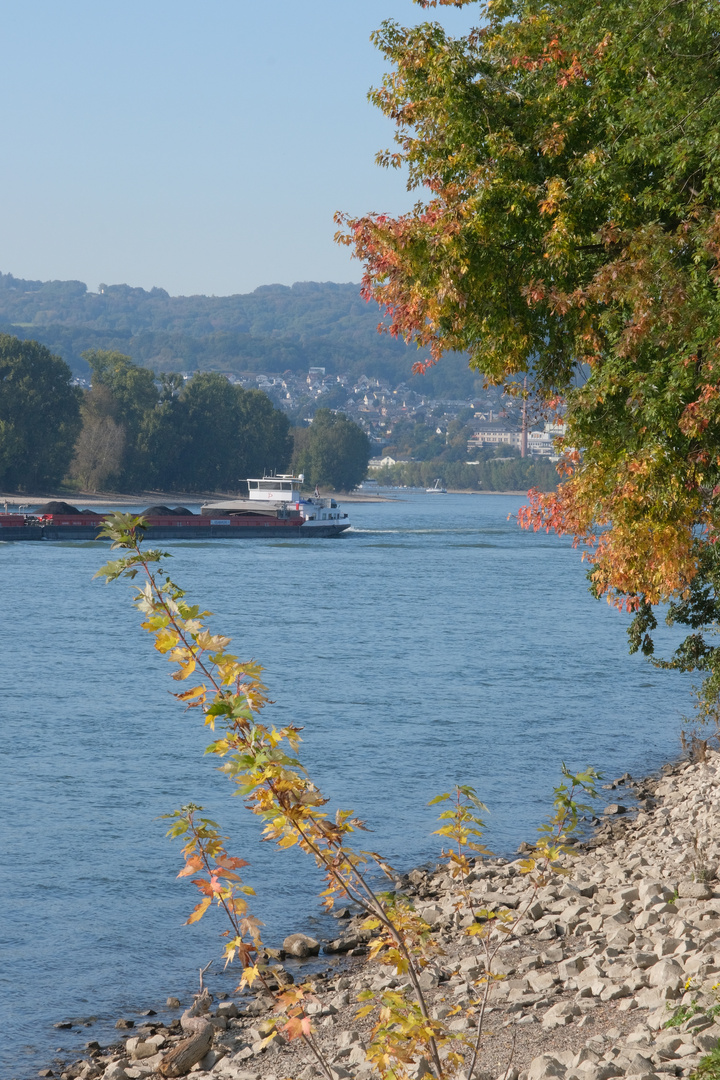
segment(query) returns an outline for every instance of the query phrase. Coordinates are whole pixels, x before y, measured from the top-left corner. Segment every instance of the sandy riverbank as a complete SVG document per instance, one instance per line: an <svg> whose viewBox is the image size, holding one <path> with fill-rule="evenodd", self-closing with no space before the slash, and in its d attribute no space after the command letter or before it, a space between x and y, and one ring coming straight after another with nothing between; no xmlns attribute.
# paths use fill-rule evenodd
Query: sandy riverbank
<svg viewBox="0 0 720 1080"><path fill-rule="evenodd" d="M522 1080L610 1080L614 1077L654 1080L689 1076L720 1038L720 892L715 872L720 862L720 755L708 750L705 762L667 767L660 777L642 781L620 780L595 836L564 860L568 876L556 875L534 895L517 862L492 859L477 862L471 884L473 904L523 914L515 935L500 950L494 971L505 976L494 986L476 1075L483 1080ZM444 871L416 870L395 882L433 929L439 950L423 974L430 1010L438 1019L453 1013L451 1028L461 1037L472 1037L478 1012L473 1004L484 969L478 946L464 931L473 918ZM271 1003L261 997L221 1002L214 1007L214 1047L191 1075L199 1080L270 1080L289 1076L309 1080L320 1074L309 1052L299 1040L260 1047L263 1020L271 1014ZM391 988L401 983L392 969L351 956L346 966L312 974L311 983L319 1001L315 1019L320 1044L332 1066L334 1080L371 1080L376 1076L365 1056L371 1021L356 1019L358 993L367 988ZM165 1052L180 1038L178 1021L170 1027L148 1020L133 1031L131 1040L59 1070L66 1080L143 1080L154 1076ZM339 920L341 943L362 951L360 919ZM425 1066L411 1070L418 1080Z"/></svg>
<svg viewBox="0 0 720 1080"><path fill-rule="evenodd" d="M498 495L527 496L528 493L526 489L518 490L503 490L497 491L469 489L457 489L449 488L447 490L449 494L463 494L485 496Z"/></svg>

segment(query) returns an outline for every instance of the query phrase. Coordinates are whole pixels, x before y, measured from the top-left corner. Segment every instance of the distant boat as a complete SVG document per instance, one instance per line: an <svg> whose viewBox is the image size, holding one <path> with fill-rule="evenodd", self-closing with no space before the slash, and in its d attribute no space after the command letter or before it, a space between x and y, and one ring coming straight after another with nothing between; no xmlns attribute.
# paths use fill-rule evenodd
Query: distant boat
<svg viewBox="0 0 720 1080"><path fill-rule="evenodd" d="M426 493L440 493L444 494L448 492L442 484L441 480L438 478L435 482L434 486L425 489Z"/></svg>

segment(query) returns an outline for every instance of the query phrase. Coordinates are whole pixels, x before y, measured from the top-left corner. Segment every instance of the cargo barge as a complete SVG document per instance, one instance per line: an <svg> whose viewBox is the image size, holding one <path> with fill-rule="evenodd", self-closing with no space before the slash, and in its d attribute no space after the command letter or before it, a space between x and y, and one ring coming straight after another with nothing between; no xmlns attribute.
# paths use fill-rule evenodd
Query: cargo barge
<svg viewBox="0 0 720 1080"><path fill-rule="evenodd" d="M142 513L147 522L146 540L189 539L229 539L335 537L340 535L350 527L348 514L341 512L335 499L319 497L303 498L300 491L301 477L278 476L247 480L249 497L204 504L198 515L184 507L172 508L161 506L150 507ZM0 541L17 541L97 540L106 515L76 509L65 504L49 503L30 514L0 513Z"/></svg>

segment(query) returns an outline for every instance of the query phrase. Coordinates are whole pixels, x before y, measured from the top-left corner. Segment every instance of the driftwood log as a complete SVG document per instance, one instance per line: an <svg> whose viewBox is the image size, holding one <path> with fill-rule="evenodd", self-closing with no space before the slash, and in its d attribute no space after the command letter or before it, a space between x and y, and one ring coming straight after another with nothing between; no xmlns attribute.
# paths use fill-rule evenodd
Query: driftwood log
<svg viewBox="0 0 720 1080"><path fill-rule="evenodd" d="M181 1027L188 1037L184 1039L165 1055L157 1070L162 1077L175 1078L187 1075L191 1068L203 1058L211 1048L214 1031L214 1027L206 1015L212 1002L212 997L206 988L195 997L193 1005L182 1014Z"/></svg>

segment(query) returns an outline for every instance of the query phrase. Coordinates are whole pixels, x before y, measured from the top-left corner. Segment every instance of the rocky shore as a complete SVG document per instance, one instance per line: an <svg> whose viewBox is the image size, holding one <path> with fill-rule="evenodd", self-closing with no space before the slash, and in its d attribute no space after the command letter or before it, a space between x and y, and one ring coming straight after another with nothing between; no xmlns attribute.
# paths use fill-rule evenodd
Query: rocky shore
<svg viewBox="0 0 720 1080"><path fill-rule="evenodd" d="M478 860L471 882L472 894L484 907L526 911L512 940L500 950L494 970L505 977L494 985L476 1075L482 1080L610 1080L615 1077L650 1080L689 1076L720 1039L720 885L715 878L720 861L720 754L707 750L702 761L666 767L661 777L637 782L622 777L593 837L565 860L569 876L558 875L533 898L517 861ZM372 1080L374 1073L364 1054L373 1018L356 1019L360 991L402 985L392 969L364 961L362 919L345 910L339 919L340 935L326 950L346 953L346 964L312 974L316 1031L336 1079ZM470 1034L477 1019L471 1004L484 970L477 943L463 932L473 916L461 907L447 872L415 870L395 883L433 928L443 951L421 976L433 1016L452 1016L451 1030ZM260 996L214 1002L211 1013L213 1046L189 1074L199 1080L311 1080L321 1072L300 1039L288 1043L280 1036L263 1046L273 1002ZM88 1058L40 1073L68 1080L144 1080L155 1076L164 1056L182 1037L179 1017L168 1026L147 1019L111 1048L90 1044ZM284 944L294 952L315 948L297 936ZM279 983L290 982L280 952L275 974ZM420 1060L413 1074L420 1080L427 1066Z"/></svg>

